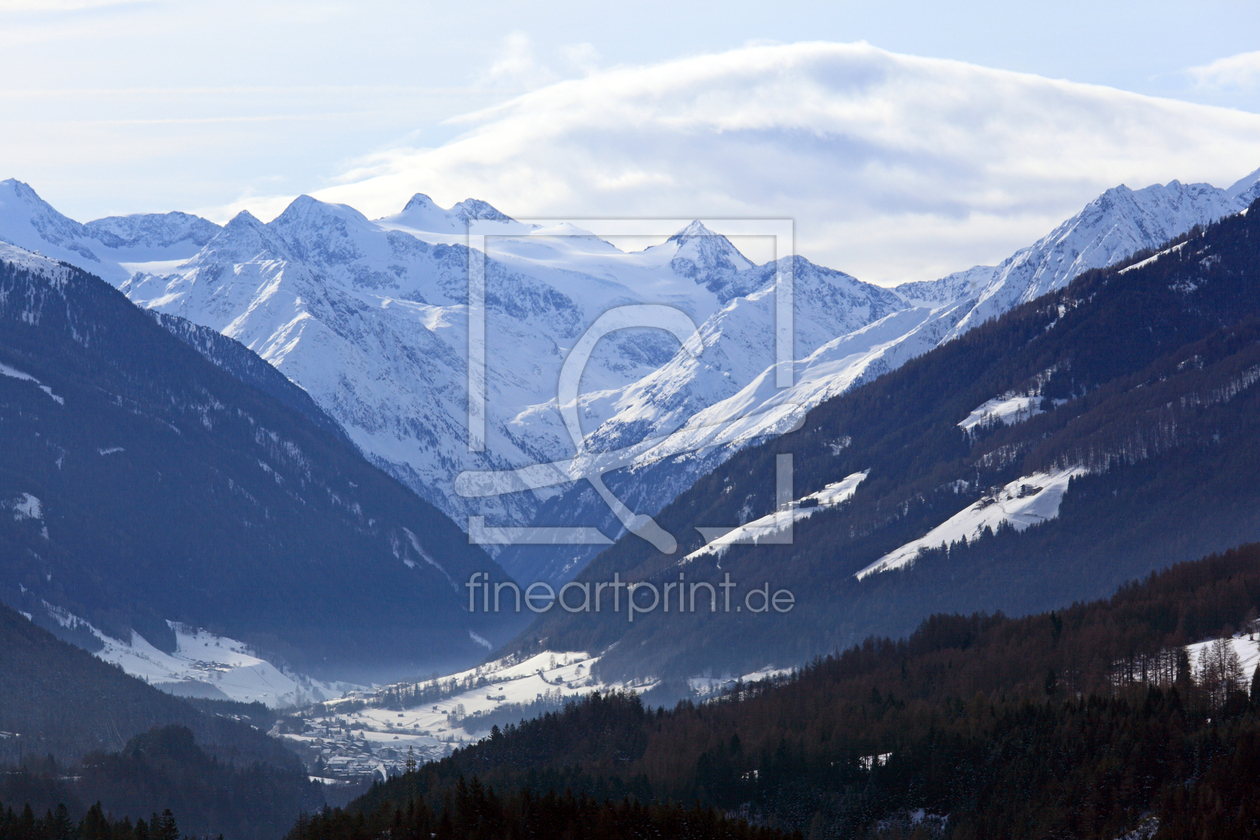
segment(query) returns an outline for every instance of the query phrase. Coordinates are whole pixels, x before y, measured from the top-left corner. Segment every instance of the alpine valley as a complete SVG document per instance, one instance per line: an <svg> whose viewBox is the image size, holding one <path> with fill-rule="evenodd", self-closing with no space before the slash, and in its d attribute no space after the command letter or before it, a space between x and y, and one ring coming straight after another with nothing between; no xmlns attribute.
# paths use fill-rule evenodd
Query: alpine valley
<svg viewBox="0 0 1260 840"><path fill-rule="evenodd" d="M210 657L188 657L190 670L170 677L143 668L196 642L199 629L248 645L269 662L326 682L366 682L473 662L509 629L499 617L468 614L456 581L499 567L441 513L367 461L310 398L239 344L178 319L145 313L100 279L68 265L0 244L0 416L5 444L0 455L0 487L3 600L50 629L104 654L129 654L132 672L197 693L285 705L330 688L282 681L253 659L254 693L239 694Z"/></svg>
<svg viewBox="0 0 1260 840"><path fill-rule="evenodd" d="M243 212L222 226L183 212L72 221L15 179L0 185L0 765L0 838L179 839L170 806L193 833L238 838L674 837L1149 836L1253 836L1258 811L1238 781L1260 765L1260 669L1248 695L1243 674L1260 655L1260 169L1232 185L1117 186L1004 262L886 289L789 253L758 265L712 224L682 222L666 241L629 252L570 222L521 222L475 198L445 210L420 193L381 220L303 195L267 224ZM560 587L562 609L486 609L492 587ZM556 545L479 542L480 533L576 533L585 539ZM484 358L484 416L468 392L473 358ZM775 356L789 302L792 361Z"/></svg>
<svg viewBox="0 0 1260 840"><path fill-rule="evenodd" d="M483 201L467 200L446 211L417 194L395 215L372 222L351 208L301 197L267 225L243 212L222 228L184 214L112 217L82 225L61 215L19 181L0 183L0 238L105 277L139 307L184 319L242 343L307 393L365 456L467 529L472 515L494 526L597 526L608 537L588 546L487 546L516 580L564 582L625 529L582 477L607 471L607 484L634 512L652 515L745 445L793 427L810 408L895 368L1018 304L1063 287L1082 271L1106 266L1247 206L1260 192L1260 171L1227 189L1175 182L1134 191L1122 186L1110 190L1037 242L994 267L978 266L933 282L883 289L793 255L755 266L727 239L694 222L660 245L628 254L572 225L519 224ZM578 412L587 439L579 453L559 412L557 384L565 357L600 314L627 304L666 304L687 314L697 330L684 346L662 329L621 330L600 341L582 373ZM485 265L485 447L474 453L468 445L468 223L488 232ZM551 463L562 473L549 487L466 498L457 491L458 475ZM774 338L777 283L792 282L794 360L790 387L778 387ZM598 463L608 451L618 454L615 470Z"/></svg>

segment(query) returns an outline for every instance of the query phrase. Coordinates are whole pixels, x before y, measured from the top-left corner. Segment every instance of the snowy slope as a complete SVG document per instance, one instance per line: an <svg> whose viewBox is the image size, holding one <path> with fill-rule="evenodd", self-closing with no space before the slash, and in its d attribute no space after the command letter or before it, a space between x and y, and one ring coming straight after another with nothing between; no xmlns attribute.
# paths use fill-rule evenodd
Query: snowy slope
<svg viewBox="0 0 1260 840"><path fill-rule="evenodd" d="M1197 225L1202 225L1246 208L1249 189L1223 190L1207 184L1182 184L1175 180L1166 185L1154 185L1135 191L1121 185L1104 193L1037 243L1017 252L995 268L991 279L975 290L976 305L953 329L951 337L1013 307L1062 287L1086 270L1113 265L1133 253L1159 245Z"/></svg>
<svg viewBox="0 0 1260 840"><path fill-rule="evenodd" d="M135 271L156 266L177 264L190 258L218 232L218 226L204 219L184 213L154 214L105 218L83 225L61 214L41 199L30 186L14 179L0 181L0 240L54 259L68 262L116 284L125 280Z"/></svg>
<svg viewBox="0 0 1260 840"><path fill-rule="evenodd" d="M840 326L830 339L798 334L793 386L777 389L774 371L769 365L737 389L708 384L709 407L691 411L689 420L669 437L633 453L636 510L654 514L699 476L719 465L749 442L790 429L814 406L893 369L1014 306L1065 285L1084 271L1116 264L1134 252L1155 247L1187 230L1243 209L1260 194L1259 169L1228 189L1175 182L1134 191L1122 186L1109 190L1045 237L996 266L978 266L929 283L914 283L895 288L904 304L881 311L872 308L865 323ZM679 402L705 380L702 365L680 353L667 367L615 395L596 395L597 400L625 399L598 433L613 442L626 417L648 417L652 432L668 432L668 414L658 420L654 408L669 405L659 393ZM550 506L550 510L567 509L593 516L600 506L580 485ZM508 551L499 559L514 573L533 558L521 551ZM630 393L666 378L672 386L658 389L645 400L626 400ZM550 573L559 576L576 573L586 557L573 555ZM668 377L669 369L691 366L697 373ZM754 303L756 293L736 304ZM992 413L996 406L976 409ZM1024 406L1024 417L1034 409Z"/></svg>
<svg viewBox="0 0 1260 840"><path fill-rule="evenodd" d="M804 410L890 370L1014 306L1066 285L1085 270L1113 265L1138 250L1152 248L1200 224L1205 224L1246 207L1248 198L1260 194L1260 170L1226 191L1205 184L1152 186L1136 192L1122 186L1108 191L1032 246L1022 249L998 266L973 268L928 284L908 284L896 289L911 306L881 317L803 353L798 348L795 386L783 392L772 388L770 370L757 380L755 386L714 407L696 421L756 414L768 415L769 407L792 404Z"/></svg>
<svg viewBox="0 0 1260 840"><path fill-rule="evenodd" d="M963 420L957 425L965 431L998 424L1011 425L1024 421L1041 412L1039 405L1041 400L1036 396L1017 395L991 399L975 409Z"/></svg>
<svg viewBox="0 0 1260 840"><path fill-rule="evenodd" d="M419 195L398 215L374 223L348 207L299 198L269 225L243 213L174 274L136 274L120 287L135 303L215 329L251 348L302 387L341 424L364 453L456 518L480 514L499 524L529 524L541 501L557 490L466 500L453 491L454 477L466 470L495 471L572 458L576 452L557 407L557 382L565 356L595 319L616 304L665 304L683 311L699 329L699 362L668 333L647 328L616 332L599 343L582 377L581 413L591 449L619 448L674 431L699 410L737 392L771 363L775 266L755 267L727 240L696 222L660 245L627 254L573 226L526 228L482 203L467 201L447 212ZM899 295L797 260L797 347L806 348L905 306ZM444 243L471 217L502 225L505 236L490 239L486 269L487 446L481 454L467 451L467 249ZM580 478L586 462L570 464L570 476Z"/></svg>
<svg viewBox="0 0 1260 840"><path fill-rule="evenodd" d="M85 630L97 639L101 647L94 653L98 658L122 668L125 672L171 694L248 702L260 702L272 708L287 708L338 696L359 687L345 683L326 683L284 670L257 656L242 642L172 622L168 622L176 637L176 649L169 653L159 650L135 632L127 642L114 638L66 610L44 603L43 608L64 628Z"/></svg>
<svg viewBox="0 0 1260 840"><path fill-rule="evenodd" d="M922 550L947 546L957 542L977 540L986 530L996 532L1000 527L1009 526L1018 531L1057 518L1060 505L1072 478L1083 475L1088 471L1080 466L1018 478L965 508L921 537L890 552L856 573L858 580L872 574L903 568L912 564Z"/></svg>
<svg viewBox="0 0 1260 840"><path fill-rule="evenodd" d="M996 266L979 266L936 281L883 290L796 256L791 262L795 291L793 386L776 388L772 326L777 272L789 264L754 265L729 242L696 222L659 245L627 253L571 224L540 226L518 223L485 202L470 199L445 210L419 193L397 214L372 221L352 208L301 197L267 225L244 212L219 231L183 214L116 218L80 225L48 208L27 186L9 181L0 192L0 239L10 239L106 275L140 306L178 316L242 342L307 391L369 457L464 525L469 515L484 515L490 524L600 525L611 538L622 528L582 481L488 498L466 498L454 490L457 475L555 462L570 480L608 466L607 451L636 471L635 510L655 513L700 475L752 441L790 428L809 408L892 369L982 322L1078 276L1245 206L1260 193L1260 170L1225 190L1202 184L1112 188L1042 239ZM685 312L699 333L685 347L663 330L625 330L600 340L582 377L578 410L587 445L578 453L556 405L560 367L587 327L612 306L663 303ZM471 454L467 443L467 225L472 220L492 227L486 246L486 450ZM517 577L537 574L537 564L508 548L503 561ZM561 577L581 567L581 557L564 562Z"/></svg>
<svg viewBox="0 0 1260 840"><path fill-rule="evenodd" d="M730 545L743 544L755 544L762 540L771 540L781 535L796 523L827 507L840 504L851 498L861 482L869 475L869 470L847 476L841 481L827 485L824 489L792 501L781 510L741 525L710 541L706 545L682 558L683 565L709 553L720 557Z"/></svg>

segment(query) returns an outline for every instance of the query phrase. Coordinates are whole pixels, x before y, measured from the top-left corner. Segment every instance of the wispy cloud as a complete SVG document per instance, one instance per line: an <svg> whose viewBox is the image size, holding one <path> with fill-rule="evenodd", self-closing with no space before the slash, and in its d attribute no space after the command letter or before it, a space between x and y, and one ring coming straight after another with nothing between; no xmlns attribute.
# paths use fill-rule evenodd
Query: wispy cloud
<svg viewBox="0 0 1260 840"><path fill-rule="evenodd" d="M134 0L0 0L0 12L72 12L110 8L117 8L141 5L150 5L146 3L139 3Z"/></svg>
<svg viewBox="0 0 1260 840"><path fill-rule="evenodd" d="M540 63L535 53L533 42L529 35L523 32L514 32L504 37L499 54L487 69L483 78L483 83L505 85L520 89L530 89L554 82L558 77L551 69Z"/></svg>
<svg viewBox="0 0 1260 840"><path fill-rule="evenodd" d="M1189 72L1199 86L1210 88L1241 88L1248 89L1260 87L1260 50L1238 54L1217 60L1206 65L1189 68Z"/></svg>
<svg viewBox="0 0 1260 840"><path fill-rule="evenodd" d="M390 150L356 163L341 184L316 194L379 215L395 211L416 190L448 203L473 195L520 216L794 217L798 223L798 251L867 279L886 282L934 277L979 261L995 260L1044 233L1099 192L1122 182L1134 187L1174 178L1228 183L1260 163L1260 116L960 63L893 54L862 44L807 43L757 46L648 66L596 71L585 78L554 83L469 117L469 131L439 148Z"/></svg>

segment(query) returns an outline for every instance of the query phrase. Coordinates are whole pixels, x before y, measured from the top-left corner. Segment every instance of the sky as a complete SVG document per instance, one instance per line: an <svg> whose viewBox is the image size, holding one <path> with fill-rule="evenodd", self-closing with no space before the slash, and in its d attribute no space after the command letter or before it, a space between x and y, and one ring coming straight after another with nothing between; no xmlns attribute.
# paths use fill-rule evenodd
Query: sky
<svg viewBox="0 0 1260 840"><path fill-rule="evenodd" d="M0 176L23 179L63 213L81 221L113 214L186 210L223 222L241 208L269 220L299 193L349 203L373 218L398 211L414 192L425 192L444 206L475 196L516 217L793 218L800 254L883 285L931 278L978 263L994 263L1042 235L1109 186L1203 180L1223 187L1260 166L1260 4L1250 2L1044 3L669 3L650 0L614 6L558 1L537 10L520 4L149 2L0 0Z"/></svg>

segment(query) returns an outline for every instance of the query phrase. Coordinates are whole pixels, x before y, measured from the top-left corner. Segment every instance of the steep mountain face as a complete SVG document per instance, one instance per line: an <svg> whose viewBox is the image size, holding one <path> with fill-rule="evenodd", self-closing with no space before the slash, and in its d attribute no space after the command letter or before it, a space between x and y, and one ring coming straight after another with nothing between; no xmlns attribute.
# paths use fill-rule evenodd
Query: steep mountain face
<svg viewBox="0 0 1260 840"><path fill-rule="evenodd" d="M700 364L668 334L646 328L615 333L597 347L583 375L579 410L586 428L594 430L588 448L622 447L676 430L696 411L733 393L772 364L775 266L755 267L728 241L696 223L658 246L628 255L576 228L562 227L539 236L485 204L469 201L444 212L419 195L398 215L374 224L352 209L302 197L266 226L243 213L175 275L137 274L121 287L133 302L221 331L254 350L303 388L341 424L360 449L423 496L458 517L481 513L497 524L529 524L552 490L478 499L462 499L451 486L462 470L499 470L572 458L575 449L556 406L559 371L568 351L600 314L619 304L661 303L679 308L700 328ZM900 296L798 259L798 347L810 346L904 306ZM471 219L490 221L508 237L491 241L486 268L487 447L478 454L467 449L467 248L443 243Z"/></svg>
<svg viewBox="0 0 1260 840"><path fill-rule="evenodd" d="M1026 300L1063 286L1073 278L1241 208L1260 187L1260 174L1255 173L1226 191L1202 184L1112 189L1046 237L995 267L981 266L929 283L884 290L800 258L757 266L697 221L658 246L629 254L569 224L543 228L518 223L484 202L469 199L446 211L419 193L396 215L372 222L353 209L301 197L268 225L242 213L184 262L137 253L110 274L134 303L235 338L303 388L365 454L463 526L478 514L490 525L596 526L613 538L624 528L582 476L603 466L609 452L622 467L606 473L607 485L636 512L654 514L700 477L746 446L789 429L812 407L891 370ZM687 314L698 331L686 347L661 329L629 329L612 333L598 343L582 376L577 406L585 441L579 452L559 412L557 386L562 363L588 327L611 307L643 303L669 305ZM467 225L474 220L496 233L486 240L486 447L481 453L468 451ZM600 546L491 546L506 569L518 579L562 581L575 574ZM548 462L575 482L487 497L462 497L454 482L463 471L502 471ZM121 241L158 243L163 237L138 235L148 223L107 220L82 226L37 207L27 196L27 215L0 228L36 238L35 222L73 245L78 228L112 232ZM773 316L778 275L790 268L795 283L793 386L780 389L774 368ZM163 224L188 232L185 243L209 231L172 214Z"/></svg>
<svg viewBox="0 0 1260 840"><path fill-rule="evenodd" d="M169 331L105 283L73 267L2 244L0 254L0 424L6 444L0 454L0 599L27 611L35 621L72 636L82 621L123 642L137 634L161 650L173 649L172 621L244 641L270 659L310 675L362 682L478 661L492 640L504 638L516 617L468 614L460 583L476 571L502 571L446 517L365 460L303 394L245 359L245 350L162 316Z"/></svg>
<svg viewBox="0 0 1260 840"><path fill-rule="evenodd" d="M221 230L220 226L199 217L179 212L165 214L141 214L126 216L105 217L88 223L83 226L87 233L111 249L167 249L190 245L203 247Z"/></svg>
<svg viewBox="0 0 1260 840"><path fill-rule="evenodd" d="M746 673L769 664L791 665L873 633L904 634L933 610L1033 612L1096 596L1155 569L1260 537L1260 456L1252 443L1260 428L1260 214L1257 204L1123 267L1087 272L1066 288L1033 300L811 411L801 430L744 450L684 492L656 518L681 544L673 556L654 551L641 540L623 539L584 569L576 581L589 587L618 580L652 584L660 594L670 582L735 583L731 608L712 611L703 587L698 608L629 613L551 610L523 634L516 647L603 651L601 677ZM776 463L780 454L793 457L792 503L776 499ZM762 586L793 593L790 610L762 610L761 595L744 600ZM706 547L706 540L743 523L743 528Z"/></svg>
<svg viewBox="0 0 1260 840"><path fill-rule="evenodd" d="M827 284L833 295L811 293L819 268L797 257L798 323L792 387L779 388L770 362L769 315L756 322L768 330L746 344L761 347L765 367L726 378L720 352L697 359L683 353L636 384L603 398L607 420L591 437L607 446L626 445L626 433L670 434L666 442L643 448L624 471L607 476L607 484L635 511L654 515L692 483L750 443L789 430L811 408L886 373L1019 304L1061 288L1085 271L1114 265L1130 255L1246 207L1260 192L1260 169L1225 190L1202 184L1169 183L1134 191L1122 186L1108 191L1032 246L1022 249L997 266L977 266L936 281L901 285L883 300L855 280L849 291L840 284ZM563 581L577 572L600 548L572 547L558 551L522 546L507 549L497 557L515 577ZM599 522L607 534L619 531L619 524L592 489L580 483L543 505L535 520L554 526L576 521ZM702 331L743 333L740 315L774 300L754 294L712 317ZM799 313L821 311L837 314L835 319L818 318L801 325Z"/></svg>
<svg viewBox="0 0 1260 840"><path fill-rule="evenodd" d="M1157 246L1196 226L1205 224L1247 207L1260 191L1260 180L1253 174L1250 188L1240 188L1248 179L1225 191L1206 184L1183 185L1176 181L1135 191L1122 185L1104 193L1071 218L1029 248L1022 249L993 269L991 278L974 275L968 277L977 304L952 330L954 336L1015 306L1060 288L1088 269L1110 266L1134 253ZM948 286L957 274L938 282Z"/></svg>
<svg viewBox="0 0 1260 840"><path fill-rule="evenodd" d="M340 425L325 413L306 392L243 345L211 329L197 325L178 317L150 310L158 324L199 353L209 361L235 378L267 394L286 406L302 414L314 425L328 433L349 442Z"/></svg>

